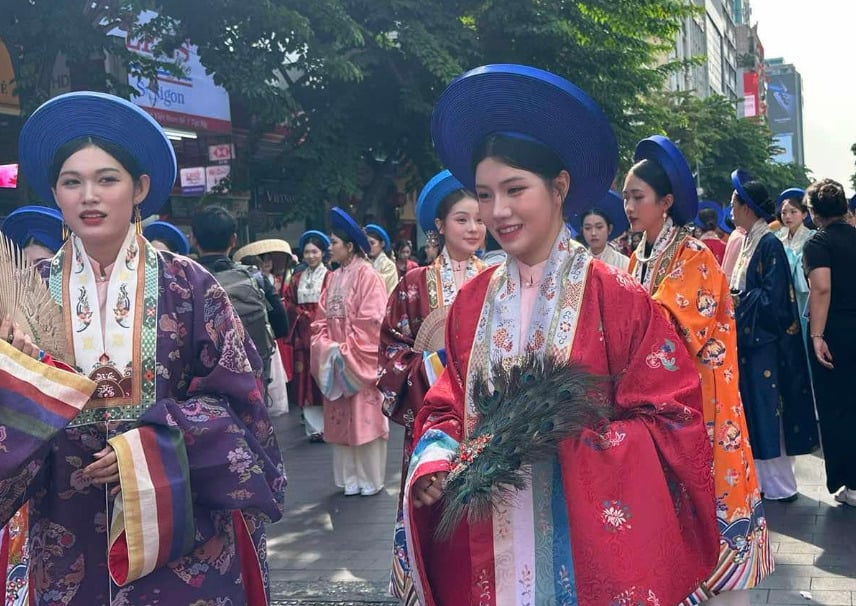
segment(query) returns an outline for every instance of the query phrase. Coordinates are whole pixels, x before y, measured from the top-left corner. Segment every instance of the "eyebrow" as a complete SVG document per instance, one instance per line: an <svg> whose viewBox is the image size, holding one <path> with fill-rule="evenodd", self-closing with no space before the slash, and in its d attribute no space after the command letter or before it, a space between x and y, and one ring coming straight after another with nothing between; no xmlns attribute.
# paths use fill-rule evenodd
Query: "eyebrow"
<svg viewBox="0 0 856 606"><path fill-rule="evenodd" d="M96 174L101 174L109 172L114 172L118 173L120 172L118 168L108 167L100 168L95 171ZM81 174L79 171L71 170L61 171L60 176L67 175L75 175L79 176Z"/></svg>
<svg viewBox="0 0 856 606"><path fill-rule="evenodd" d="M506 185L512 182L516 181L525 180L525 177L521 175L516 175L518 176L513 176L501 181L499 185ZM488 188L488 185L478 184L477 182L476 187L481 187Z"/></svg>

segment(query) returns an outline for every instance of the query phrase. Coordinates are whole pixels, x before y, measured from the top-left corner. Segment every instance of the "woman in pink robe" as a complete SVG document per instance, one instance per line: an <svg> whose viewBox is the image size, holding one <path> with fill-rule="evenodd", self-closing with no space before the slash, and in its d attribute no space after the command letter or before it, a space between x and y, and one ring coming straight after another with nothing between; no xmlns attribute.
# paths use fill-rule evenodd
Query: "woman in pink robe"
<svg viewBox="0 0 856 606"><path fill-rule="evenodd" d="M337 486L344 489L345 496L378 494L383 488L389 423L382 412L381 392L376 388L379 336L387 299L385 287L380 277L365 257L369 246L364 231L343 211L335 207L331 212L332 229L330 251L331 259L340 266L330 277L322 292L312 330L310 361L313 375L324 398L324 440L334 445L334 480Z"/></svg>

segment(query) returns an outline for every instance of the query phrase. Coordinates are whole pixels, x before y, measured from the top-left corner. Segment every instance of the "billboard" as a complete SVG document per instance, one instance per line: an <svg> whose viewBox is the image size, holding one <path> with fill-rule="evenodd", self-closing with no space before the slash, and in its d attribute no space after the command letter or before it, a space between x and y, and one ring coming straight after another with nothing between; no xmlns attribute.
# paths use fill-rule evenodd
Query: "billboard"
<svg viewBox="0 0 856 606"><path fill-rule="evenodd" d="M767 91L767 116L770 128L779 147L784 150L775 160L779 162L803 162L802 121L802 104L801 85L799 74L789 65L786 69L769 71Z"/></svg>
<svg viewBox="0 0 856 606"><path fill-rule="evenodd" d="M154 84L147 79L129 75L129 84L141 94L130 100L143 108L163 126L193 131L205 131L221 133L231 133L231 118L228 92L214 83L213 77L207 74L199 59L196 46L186 42L175 52L174 60L184 71L184 77L177 78L167 73L159 74ZM152 56L152 42L130 38L126 33L117 29L110 33L125 37L126 48L140 54ZM139 23L146 23L157 14L152 11L145 11L139 15Z"/></svg>

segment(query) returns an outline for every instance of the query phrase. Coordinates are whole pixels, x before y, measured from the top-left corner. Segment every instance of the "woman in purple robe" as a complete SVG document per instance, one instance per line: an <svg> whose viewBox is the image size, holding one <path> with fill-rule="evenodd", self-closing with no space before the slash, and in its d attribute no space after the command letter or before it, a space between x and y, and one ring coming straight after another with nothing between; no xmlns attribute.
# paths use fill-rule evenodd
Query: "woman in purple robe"
<svg viewBox="0 0 856 606"><path fill-rule="evenodd" d="M208 605L261 606L269 602L264 523L281 518L285 482L281 456L260 390L260 360L225 294L213 277L192 260L156 249L140 235L139 220L155 212L169 195L176 173L175 155L161 128L137 106L109 95L81 91L54 98L35 111L21 131L19 156L27 181L42 199L55 199L72 234L54 258L38 266L63 314L68 342L68 373L22 354L30 353L17 331L1 336L12 343L0 342L0 451L0 522L6 522L23 502L30 501L31 604L78 606Z"/></svg>

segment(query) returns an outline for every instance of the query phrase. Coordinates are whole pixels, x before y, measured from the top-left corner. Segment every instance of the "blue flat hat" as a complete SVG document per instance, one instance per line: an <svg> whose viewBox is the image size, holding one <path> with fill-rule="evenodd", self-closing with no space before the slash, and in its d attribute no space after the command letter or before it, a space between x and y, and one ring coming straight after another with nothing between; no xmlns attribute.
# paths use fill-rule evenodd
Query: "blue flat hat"
<svg viewBox="0 0 856 606"><path fill-rule="evenodd" d="M24 247L30 239L34 239L38 242L54 252L58 251L63 244L62 231L63 217L58 209L39 206L25 206L15 210L7 216L2 225L2 232L20 248Z"/></svg>
<svg viewBox="0 0 856 606"><path fill-rule="evenodd" d="M389 235L384 228L376 224L368 224L364 227L368 235L375 234L383 240L384 244L384 250L389 253L392 249L392 243Z"/></svg>
<svg viewBox="0 0 856 606"><path fill-rule="evenodd" d="M173 252L182 255L188 255L190 251L190 244L184 232L173 224L163 221L154 221L144 228L143 235L149 241L159 240L167 244Z"/></svg>
<svg viewBox="0 0 856 606"><path fill-rule="evenodd" d="M805 195L805 190L800 188L789 188L780 193L776 200L776 206L777 212L779 212L785 200L794 199L799 199L801 202Z"/></svg>
<svg viewBox="0 0 856 606"><path fill-rule="evenodd" d="M684 225L693 221L697 214L698 208L698 194L691 170L684 156L671 140L661 135L655 135L642 140L638 143L634 153L634 163L645 159L650 160L658 164L669 178L674 198L672 212L675 224Z"/></svg>
<svg viewBox="0 0 856 606"><path fill-rule="evenodd" d="M583 215L590 210L595 209L599 210L606 214L612 227L607 240L613 240L629 229L630 225L624 210L623 197L617 192L610 190L599 203L592 206L573 216L569 222L574 231L578 233L582 233L582 229Z"/></svg>
<svg viewBox="0 0 856 606"><path fill-rule="evenodd" d="M748 172L741 169L737 169L732 172L731 176L732 184L739 196L755 213L758 217L763 219L768 223L774 218L772 214L764 212L746 192L744 188L744 184L755 179Z"/></svg>
<svg viewBox="0 0 856 606"><path fill-rule="evenodd" d="M139 207L143 218L156 213L168 199L176 178L177 166L173 147L161 127L149 114L133 103L112 95L87 91L63 94L44 103L28 119L22 128L19 140L19 161L30 186L44 202L54 202L49 173L57 150L68 142L87 136L108 141L127 151L136 161L142 172L149 175L151 180L150 191Z"/></svg>
<svg viewBox="0 0 856 606"><path fill-rule="evenodd" d="M475 176L472 164L475 151L488 135L501 134L536 140L554 151L570 174L571 185L565 201L565 216L573 215L605 195L616 173L618 162L618 150L615 136L605 115L589 96L569 81L552 73L532 67L510 64L485 65L467 72L453 81L442 94L433 111L431 129L434 146L442 162L468 191L475 191Z"/></svg>
<svg viewBox="0 0 856 606"><path fill-rule="evenodd" d="M776 200L776 209L777 213L780 213L783 205L786 200L797 199L802 202L805 195L805 190L801 188L789 188L780 193ZM809 228L812 224L810 214L807 212L803 222Z"/></svg>
<svg viewBox="0 0 856 606"><path fill-rule="evenodd" d="M464 189L463 184L451 174L450 170L443 170L432 177L420 192L416 205L416 217L419 225L425 234L431 231L437 231L435 221L440 203L453 192Z"/></svg>
<svg viewBox="0 0 856 606"><path fill-rule="evenodd" d="M308 230L301 235L298 244L298 249L302 250L310 237L315 237L322 241L322 252L326 252L329 249L330 243L329 237L322 232L315 230Z"/></svg>
<svg viewBox="0 0 856 606"><path fill-rule="evenodd" d="M717 202L710 200L704 200L699 202L696 216L694 219L694 224L698 227L703 229L704 225L700 219L699 214L702 210L708 210L706 209L714 210L717 214L717 225L721 227L724 219L724 209Z"/></svg>
<svg viewBox="0 0 856 606"><path fill-rule="evenodd" d="M365 232L361 226L345 211L338 207L333 207L330 212L330 221L333 229L338 229L347 234L354 243L366 253L370 253L370 245Z"/></svg>

